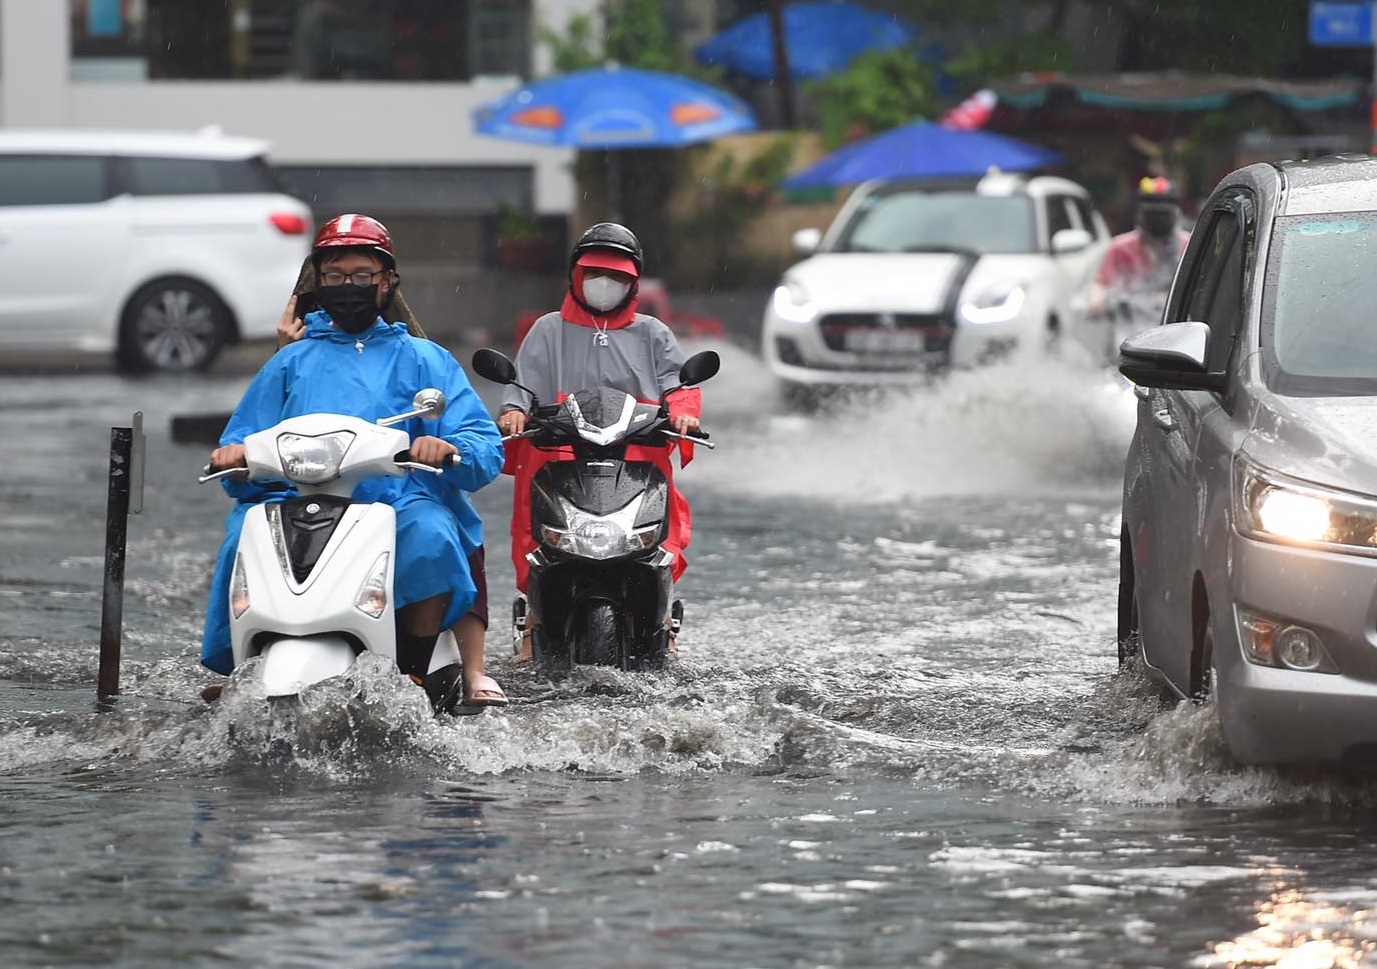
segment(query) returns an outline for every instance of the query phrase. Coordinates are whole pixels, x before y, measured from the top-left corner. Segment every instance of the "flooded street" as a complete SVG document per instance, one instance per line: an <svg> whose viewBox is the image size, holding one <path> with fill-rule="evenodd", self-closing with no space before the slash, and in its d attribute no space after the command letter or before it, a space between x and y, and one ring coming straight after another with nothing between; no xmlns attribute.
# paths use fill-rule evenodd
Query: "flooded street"
<svg viewBox="0 0 1377 969"><path fill-rule="evenodd" d="M171 441L173 415L229 410L247 377L129 380L113 375L0 377L0 938L5 966L886 967L1345 967L1377 964L1377 780L1242 768L1228 760L1211 707L1163 709L1145 678L1117 672L1114 639L1121 460L1131 431L1131 400L1102 376L1059 363L971 372L882 407L859 404L810 417L781 413L759 360L724 346L722 373L703 388L713 441L678 478L695 511L680 662L663 675L581 670L558 683L511 664L505 619L513 581L507 554L508 477L475 496L486 523L494 619L488 665L515 701L505 712L434 722L422 694L390 670L365 665L349 683L321 684L288 724L233 683L213 706L198 695L215 678L196 663L206 590L228 503L219 487L195 483L209 448ZM110 430L138 410L149 436L145 512L130 519L121 696L105 710L95 703Z"/></svg>

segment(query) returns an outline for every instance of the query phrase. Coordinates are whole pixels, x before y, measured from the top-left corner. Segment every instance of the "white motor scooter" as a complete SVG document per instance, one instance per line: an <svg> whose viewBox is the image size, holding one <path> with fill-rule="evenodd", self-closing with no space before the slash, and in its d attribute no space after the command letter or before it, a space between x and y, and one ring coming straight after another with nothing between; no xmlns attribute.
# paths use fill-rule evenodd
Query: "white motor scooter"
<svg viewBox="0 0 1377 969"><path fill-rule="evenodd" d="M440 474L439 468L406 460L411 442L408 433L392 426L415 417L437 418L446 408L444 394L429 388L415 394L412 411L372 423L347 415L319 413L290 418L244 439L246 467L202 474L201 483L234 474L265 482L291 482L299 495L283 502L257 504L246 512L234 562L228 597L234 667L260 656L259 673L267 697L294 696L307 686L348 671L364 650L396 661L393 588L396 524L394 508L384 503L355 502L350 496L358 482L371 476L404 476L409 470ZM460 662L456 640L446 629L434 648L428 672Z"/></svg>

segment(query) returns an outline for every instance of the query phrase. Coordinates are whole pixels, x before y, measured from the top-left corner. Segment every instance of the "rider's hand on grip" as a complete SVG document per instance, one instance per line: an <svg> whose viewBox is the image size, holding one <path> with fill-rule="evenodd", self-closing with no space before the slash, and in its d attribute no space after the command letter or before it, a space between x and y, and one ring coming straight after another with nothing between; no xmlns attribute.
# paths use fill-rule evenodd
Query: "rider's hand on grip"
<svg viewBox="0 0 1377 969"><path fill-rule="evenodd" d="M209 464L206 469L211 472L219 472L237 468L246 468L245 447L241 444L231 444L216 448L211 452Z"/></svg>
<svg viewBox="0 0 1377 969"><path fill-rule="evenodd" d="M459 463L460 457L456 447L443 439L431 436L417 437L412 443L409 452L410 461L436 468L448 467Z"/></svg>

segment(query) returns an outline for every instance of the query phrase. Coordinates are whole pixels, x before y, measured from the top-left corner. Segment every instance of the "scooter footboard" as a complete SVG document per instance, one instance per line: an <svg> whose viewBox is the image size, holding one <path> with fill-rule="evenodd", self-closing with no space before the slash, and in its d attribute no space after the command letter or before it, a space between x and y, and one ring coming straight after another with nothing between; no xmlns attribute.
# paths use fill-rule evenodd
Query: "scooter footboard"
<svg viewBox="0 0 1377 969"><path fill-rule="evenodd" d="M356 654L350 642L342 636L332 635L277 639L261 651L260 673L267 697L294 696L307 686L346 672L354 665Z"/></svg>

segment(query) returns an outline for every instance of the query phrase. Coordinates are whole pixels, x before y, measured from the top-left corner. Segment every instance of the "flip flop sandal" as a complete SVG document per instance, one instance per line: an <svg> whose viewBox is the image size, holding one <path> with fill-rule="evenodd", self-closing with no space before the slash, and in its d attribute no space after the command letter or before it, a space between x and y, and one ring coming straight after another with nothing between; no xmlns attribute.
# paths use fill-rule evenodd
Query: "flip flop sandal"
<svg viewBox="0 0 1377 969"><path fill-rule="evenodd" d="M492 677L484 675L479 677L472 685L465 683L463 690L463 695L459 703L460 707L476 708L491 707L504 707L509 705L510 701L501 687Z"/></svg>

